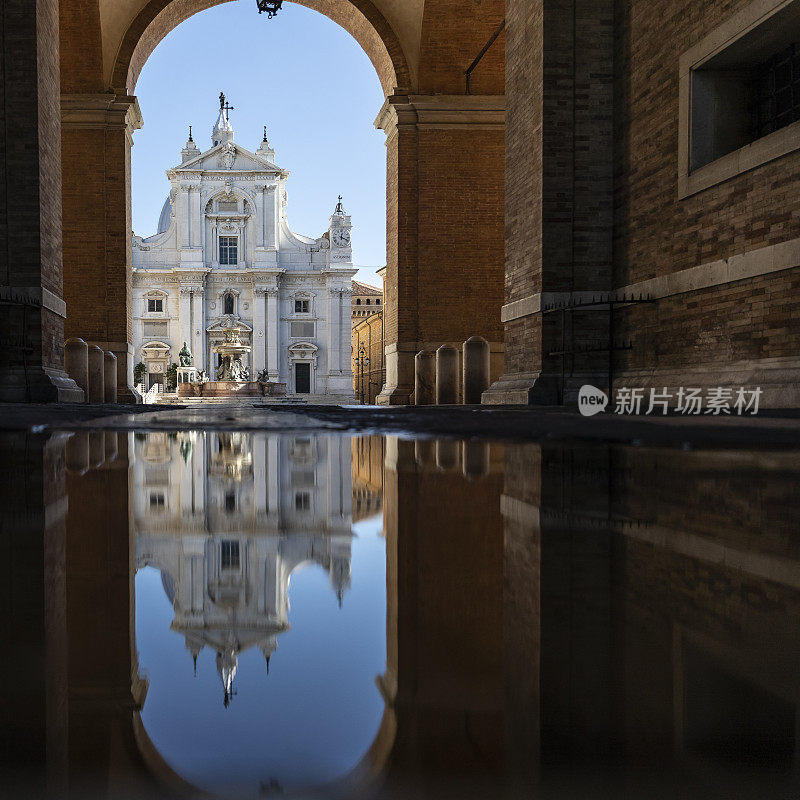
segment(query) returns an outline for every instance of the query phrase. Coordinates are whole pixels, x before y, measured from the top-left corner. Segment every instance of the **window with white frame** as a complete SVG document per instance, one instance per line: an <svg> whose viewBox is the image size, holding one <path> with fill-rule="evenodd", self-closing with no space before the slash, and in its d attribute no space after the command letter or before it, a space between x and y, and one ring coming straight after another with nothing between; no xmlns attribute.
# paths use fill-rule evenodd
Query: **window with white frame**
<svg viewBox="0 0 800 800"><path fill-rule="evenodd" d="M228 292L224 294L223 303L223 314L235 314L235 298L234 293Z"/></svg>
<svg viewBox="0 0 800 800"><path fill-rule="evenodd" d="M158 313L163 312L163 304L164 302L162 297L151 297L147 299L147 309L150 314L156 312Z"/></svg>
<svg viewBox="0 0 800 800"><path fill-rule="evenodd" d="M295 299L294 304L294 309L295 313L309 313L310 309L310 301L307 299Z"/></svg>
<svg viewBox="0 0 800 800"><path fill-rule="evenodd" d="M219 261L220 265L236 265L238 262L238 237L234 236L221 236L219 239Z"/></svg>

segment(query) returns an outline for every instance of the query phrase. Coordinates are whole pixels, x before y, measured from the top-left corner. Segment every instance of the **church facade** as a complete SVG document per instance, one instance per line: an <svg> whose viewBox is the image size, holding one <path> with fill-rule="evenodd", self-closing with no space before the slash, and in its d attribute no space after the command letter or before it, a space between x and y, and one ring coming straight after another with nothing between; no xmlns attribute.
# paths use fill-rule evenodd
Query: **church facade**
<svg viewBox="0 0 800 800"><path fill-rule="evenodd" d="M135 361L144 364L144 388L164 383L166 373L186 342L196 368L215 380L221 365L213 347L223 342L231 328L238 328L241 341L252 349L243 359L250 378L286 383L288 393L330 395L350 400L353 396L350 348L352 277L351 220L339 202L324 233L316 239L291 232L286 217L288 172L278 167L267 136L252 153L236 143L223 94L210 148L202 153L190 135L181 155L181 163L167 172L171 187L160 216L157 234L146 238L133 236L133 316Z"/></svg>

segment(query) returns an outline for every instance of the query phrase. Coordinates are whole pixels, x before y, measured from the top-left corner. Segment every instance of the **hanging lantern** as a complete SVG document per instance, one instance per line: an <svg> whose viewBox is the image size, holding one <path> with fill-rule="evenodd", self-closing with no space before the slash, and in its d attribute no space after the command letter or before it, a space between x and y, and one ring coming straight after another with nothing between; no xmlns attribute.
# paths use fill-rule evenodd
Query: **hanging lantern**
<svg viewBox="0 0 800 800"><path fill-rule="evenodd" d="M283 0L256 0L259 13L267 12L269 18L273 18L278 12L281 9Z"/></svg>

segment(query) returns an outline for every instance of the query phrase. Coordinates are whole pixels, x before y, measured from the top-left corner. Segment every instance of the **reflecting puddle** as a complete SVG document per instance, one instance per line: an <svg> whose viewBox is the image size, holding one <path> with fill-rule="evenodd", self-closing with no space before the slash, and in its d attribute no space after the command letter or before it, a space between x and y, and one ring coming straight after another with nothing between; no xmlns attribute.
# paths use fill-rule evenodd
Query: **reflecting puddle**
<svg viewBox="0 0 800 800"><path fill-rule="evenodd" d="M384 704L375 684L386 663L385 550L378 502L370 518L354 522L350 439L280 438L248 433L152 434L135 436L133 466L136 572L136 638L140 670L150 683L141 718L151 742L168 764L192 785L214 792L235 791L243 795L324 785L340 778L366 754L379 728Z"/></svg>
<svg viewBox="0 0 800 800"><path fill-rule="evenodd" d="M202 431L2 435L3 632L2 785L10 796L139 797L218 795L228 797L300 796L789 797L797 796L800 689L800 455L788 452L678 451L615 446L508 444L321 435Z"/></svg>

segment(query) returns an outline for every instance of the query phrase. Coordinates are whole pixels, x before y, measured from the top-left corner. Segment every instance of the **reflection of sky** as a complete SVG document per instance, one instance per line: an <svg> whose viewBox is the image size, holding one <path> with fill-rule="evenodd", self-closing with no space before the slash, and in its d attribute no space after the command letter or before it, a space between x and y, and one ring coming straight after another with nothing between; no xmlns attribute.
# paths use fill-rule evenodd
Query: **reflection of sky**
<svg viewBox="0 0 800 800"><path fill-rule="evenodd" d="M386 670L386 602L385 541L379 536L383 518L377 516L353 525L352 580L340 610L327 573L316 565L293 573L290 585L290 630L278 636L268 676L264 657L256 647L240 655L234 686L237 692L227 710L223 705L223 691L215 664L215 654L206 647L198 657L196 678L183 637L171 631L172 607L163 590L160 573L150 567L139 571L136 577L136 637L140 669L149 679L149 688L142 716L149 737L166 762L190 783L213 792L257 792L260 783L277 779L284 788L324 784L347 773L369 749L380 725L384 705L374 680Z"/></svg>

